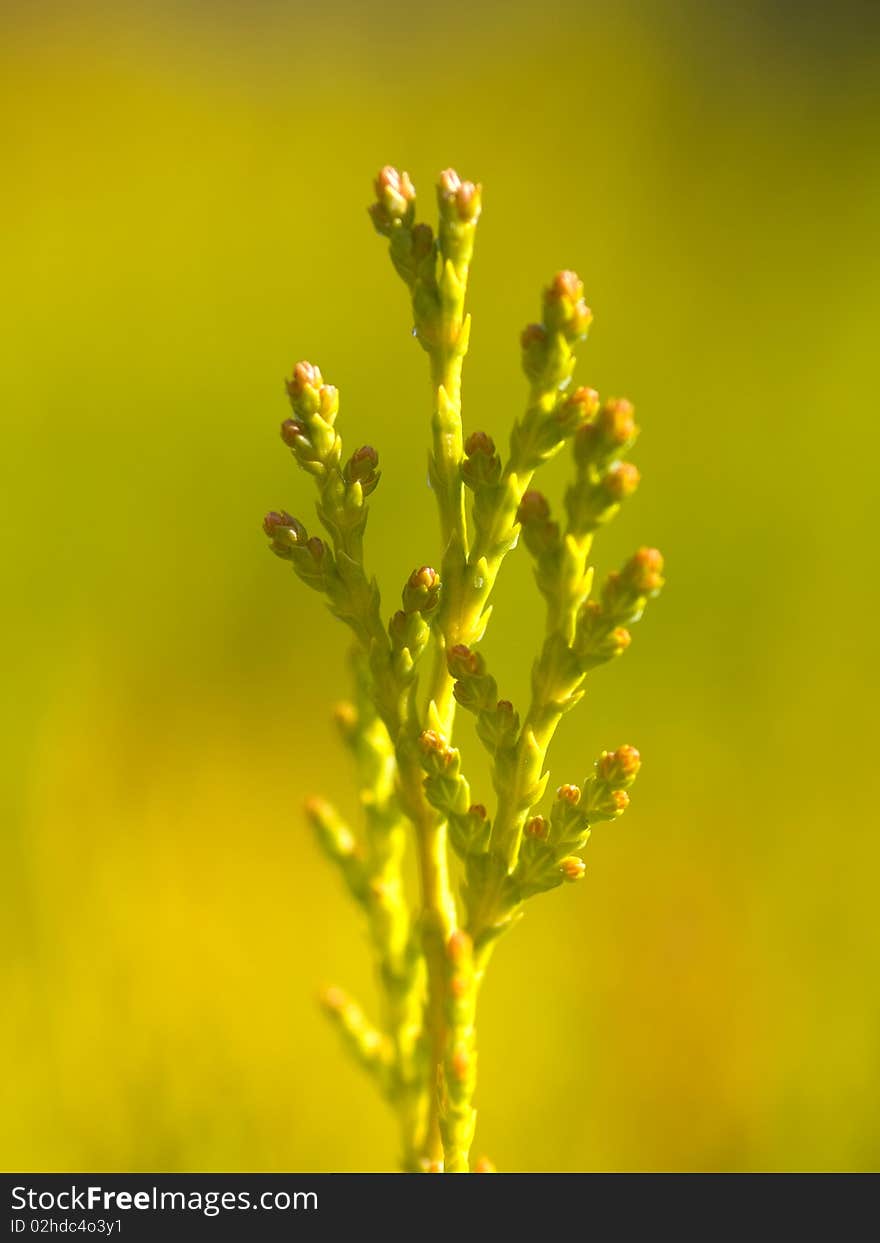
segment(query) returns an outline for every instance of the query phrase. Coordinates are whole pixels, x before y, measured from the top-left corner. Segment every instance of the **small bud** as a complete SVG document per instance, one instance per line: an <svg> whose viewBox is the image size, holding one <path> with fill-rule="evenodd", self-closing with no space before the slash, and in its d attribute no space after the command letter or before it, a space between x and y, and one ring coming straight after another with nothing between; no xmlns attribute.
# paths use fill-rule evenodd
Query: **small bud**
<svg viewBox="0 0 880 1243"><path fill-rule="evenodd" d="M604 783L616 788L631 784L639 771L641 763L639 751L632 746L624 745L611 752L606 751L602 753L596 765L598 776Z"/></svg>
<svg viewBox="0 0 880 1243"><path fill-rule="evenodd" d="M618 462L613 465L602 479L602 486L606 493L615 501L621 501L634 494L638 487L640 480L640 472L634 464L626 462Z"/></svg>
<svg viewBox="0 0 880 1243"><path fill-rule="evenodd" d="M502 699L497 702L496 709L495 738L496 748L503 749L512 745L518 735L520 724L519 715L511 701Z"/></svg>
<svg viewBox="0 0 880 1243"><path fill-rule="evenodd" d="M411 256L413 263L417 266L432 255L434 242L432 227L425 223L419 223L413 226L411 237Z"/></svg>
<svg viewBox="0 0 880 1243"><path fill-rule="evenodd" d="M586 870L586 866L583 860L576 856L567 856L561 860L559 866L565 880L571 882L575 882L583 878Z"/></svg>
<svg viewBox="0 0 880 1243"><path fill-rule="evenodd" d="M344 476L347 482L367 482L371 480L377 469L379 460L377 451L371 446L367 445L356 450L349 459L344 468Z"/></svg>
<svg viewBox="0 0 880 1243"><path fill-rule="evenodd" d="M632 637L629 631L623 627L615 627L610 636L614 646L614 655L620 655L631 645Z"/></svg>
<svg viewBox="0 0 880 1243"><path fill-rule="evenodd" d="M265 515L263 522L263 529L266 535L273 536L277 531L288 528L293 528L298 525L296 520L289 514L285 511L271 511Z"/></svg>
<svg viewBox="0 0 880 1243"><path fill-rule="evenodd" d="M389 630L393 643L396 648L401 648L407 646L407 641L410 635L410 625L409 621L410 615L401 610L397 610L392 616L389 623Z"/></svg>
<svg viewBox="0 0 880 1243"><path fill-rule="evenodd" d="M546 328L541 324L533 323L526 326L521 335L522 361L523 370L528 378L534 383L538 383L544 372L547 363L548 349L548 336Z"/></svg>
<svg viewBox="0 0 880 1243"><path fill-rule="evenodd" d="M462 929L458 929L451 934L447 942L447 958L455 966L462 966L471 960L473 952L473 942L468 933Z"/></svg>
<svg viewBox="0 0 880 1243"><path fill-rule="evenodd" d="M419 737L419 743L423 756L425 765L428 770L437 773L442 773L452 762L456 754L442 735L433 730L425 730Z"/></svg>
<svg viewBox="0 0 880 1243"><path fill-rule="evenodd" d="M630 401L622 399L610 399L602 406L597 419L597 428L606 444L618 448L631 442L635 437L637 430L634 418L634 407Z"/></svg>
<svg viewBox="0 0 880 1243"><path fill-rule="evenodd" d="M434 730L429 729L423 731L419 738L420 745L424 753L435 753L440 754L446 749L447 743L441 734Z"/></svg>
<svg viewBox="0 0 880 1243"><path fill-rule="evenodd" d="M597 407L598 396L593 389L580 388L558 405L554 414L554 418L557 425L565 435L571 435L583 427L593 416Z"/></svg>
<svg viewBox="0 0 880 1243"><path fill-rule="evenodd" d="M475 431L468 438L464 446L466 458L461 467L463 480L472 488L497 484L501 474L501 461L492 438L482 431Z"/></svg>
<svg viewBox="0 0 880 1243"><path fill-rule="evenodd" d="M378 174L374 184L377 200L376 204L383 223L389 224L394 221L402 220L411 209L415 201L415 190L407 172L400 172L392 166L384 166Z"/></svg>
<svg viewBox="0 0 880 1243"><path fill-rule="evenodd" d="M545 321L548 328L559 332L571 342L585 336L592 320L592 314L583 299L583 285L576 273L568 269L558 273L544 295Z"/></svg>
<svg viewBox="0 0 880 1243"><path fill-rule="evenodd" d="M306 546L310 554L316 565L320 565L324 560L326 556L327 548L323 540L316 536L308 539Z"/></svg>
<svg viewBox="0 0 880 1243"><path fill-rule="evenodd" d="M469 807L468 815L481 822L485 822L487 820L488 814L486 807L481 804L474 804Z"/></svg>
<svg viewBox="0 0 880 1243"><path fill-rule="evenodd" d="M548 501L540 491L532 489L524 493L516 514L516 520L523 525L548 521L550 515L550 507Z"/></svg>
<svg viewBox="0 0 880 1243"><path fill-rule="evenodd" d="M307 439L307 429L304 423L298 420L288 418L281 423L281 438L288 447L293 448L299 440Z"/></svg>
<svg viewBox="0 0 880 1243"><path fill-rule="evenodd" d="M438 200L442 211L453 207L460 221L468 223L477 221L481 210L481 187L469 181L462 181L455 170L449 168L441 173L438 183Z"/></svg>
<svg viewBox="0 0 880 1243"><path fill-rule="evenodd" d="M322 375L318 367L306 361L301 361L295 366L292 378L286 382L287 392L292 399L298 399L309 389L318 390L323 383Z"/></svg>
<svg viewBox="0 0 880 1243"><path fill-rule="evenodd" d="M439 574L432 568L428 566L423 566L413 571L404 587L402 595L403 610L407 613L417 612L426 613L434 609L439 601L441 582Z"/></svg>
<svg viewBox="0 0 880 1243"><path fill-rule="evenodd" d="M467 1050L459 1048L454 1052L451 1061L451 1067L453 1076L459 1083L463 1083L467 1078L470 1067L470 1060Z"/></svg>
<svg viewBox="0 0 880 1243"><path fill-rule="evenodd" d="M641 595L651 595L660 590L664 582L662 575L664 560L661 553L656 549L650 548L642 548L626 563L620 578Z"/></svg>
<svg viewBox="0 0 880 1243"><path fill-rule="evenodd" d="M319 999L322 1006L331 1013L340 1013L344 1010L348 1003L347 995L339 988L334 986L326 987L321 993Z"/></svg>
<svg viewBox="0 0 880 1243"><path fill-rule="evenodd" d="M473 651L467 646L463 644L457 644L450 649L447 655L447 662L450 675L456 679L481 676L485 667L483 659L479 653Z"/></svg>
<svg viewBox="0 0 880 1243"><path fill-rule="evenodd" d="M488 1173L490 1174L497 1173L497 1169L493 1162L486 1156L482 1156L474 1163L474 1173Z"/></svg>
<svg viewBox="0 0 880 1243"><path fill-rule="evenodd" d="M529 820L525 826L525 834L532 838L543 841L547 839L549 832L549 824L543 816L536 815Z"/></svg>
<svg viewBox="0 0 880 1243"><path fill-rule="evenodd" d="M576 806L579 802L581 797L581 791L576 785L566 784L557 789L556 796L560 801L569 802L572 806Z"/></svg>
<svg viewBox="0 0 880 1243"><path fill-rule="evenodd" d="M469 457L478 454L484 455L490 458L495 452L495 444L492 438L484 432L480 431L474 431L467 439L464 446L464 451Z"/></svg>
<svg viewBox="0 0 880 1243"><path fill-rule="evenodd" d="M358 721L358 714L353 704L344 700L335 706L333 713L333 718L343 737L347 740L351 739L357 729Z"/></svg>

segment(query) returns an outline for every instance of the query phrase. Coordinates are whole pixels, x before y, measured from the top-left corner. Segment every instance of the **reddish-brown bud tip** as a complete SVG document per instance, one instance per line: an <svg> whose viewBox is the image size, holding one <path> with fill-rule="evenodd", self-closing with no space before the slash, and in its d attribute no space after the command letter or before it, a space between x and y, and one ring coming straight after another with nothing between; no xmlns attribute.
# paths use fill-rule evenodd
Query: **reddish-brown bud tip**
<svg viewBox="0 0 880 1243"><path fill-rule="evenodd" d="M535 323L530 323L522 331L520 339L523 350L529 350L536 346L545 344L547 333L543 324Z"/></svg>
<svg viewBox="0 0 880 1243"><path fill-rule="evenodd" d="M524 493L517 511L516 518L519 523L524 524L548 521L550 514L550 507L548 501L540 491L532 489Z"/></svg>
<svg viewBox="0 0 880 1243"><path fill-rule="evenodd" d="M316 564L320 564L324 560L327 550L325 543L320 537L314 536L307 541L306 546Z"/></svg>
<svg viewBox="0 0 880 1243"><path fill-rule="evenodd" d="M355 451L345 465L345 477L350 482L364 482L369 480L377 469L379 460L378 452L371 446L365 445Z"/></svg>
<svg viewBox="0 0 880 1243"><path fill-rule="evenodd" d="M287 446L293 448L297 441L302 438L306 437L307 431L306 426L298 420L287 418L281 424L280 433L282 439Z"/></svg>
<svg viewBox="0 0 880 1243"><path fill-rule="evenodd" d="M474 804L469 807L468 814L472 817L482 822L486 822L488 815L487 808L481 804Z"/></svg>
<svg viewBox="0 0 880 1243"><path fill-rule="evenodd" d="M474 431L467 439L464 446L464 450L467 456L470 457L476 454L480 454L490 457L495 454L495 444L492 438L484 432L480 431Z"/></svg>
<svg viewBox="0 0 880 1243"><path fill-rule="evenodd" d="M540 840L546 840L549 833L549 824L543 816L537 815L529 820L525 826L525 832L527 836Z"/></svg>
<svg viewBox="0 0 880 1243"><path fill-rule="evenodd" d="M579 803L581 796L581 791L576 785L566 784L559 787L556 795L558 800L567 802L574 806Z"/></svg>
<svg viewBox="0 0 880 1243"><path fill-rule="evenodd" d="M277 532L284 529L295 528L299 525L293 517L285 511L271 511L263 517L263 530L266 535L272 537Z"/></svg>
<svg viewBox="0 0 880 1243"><path fill-rule="evenodd" d="M466 644L457 644L448 650L447 661L449 672L453 678L459 679L471 676L478 676L482 673L483 663L479 654L473 651Z"/></svg>

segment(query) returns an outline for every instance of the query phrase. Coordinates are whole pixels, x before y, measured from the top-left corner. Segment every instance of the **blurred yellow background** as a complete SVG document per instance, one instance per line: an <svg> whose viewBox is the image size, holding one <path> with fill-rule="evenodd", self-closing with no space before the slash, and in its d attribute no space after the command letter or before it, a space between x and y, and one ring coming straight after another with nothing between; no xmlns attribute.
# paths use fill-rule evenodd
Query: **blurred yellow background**
<svg viewBox="0 0 880 1243"><path fill-rule="evenodd" d="M669 584L622 661L597 673L583 708L565 721L552 757L553 783L581 780L602 746L635 742L646 760L630 815L593 835L586 884L541 898L497 952L481 1005L478 1145L504 1169L866 1169L880 1165L880 924L877 917L876 382L878 285L877 10L865 5L583 3L305 6L276 2L25 5L4 5L0 82L4 138L2 388L4 722L2 728L3 1169L358 1170L394 1168L395 1128L314 1007L317 987L336 980L372 1003L370 963L358 920L301 822L301 802L314 789L356 803L329 709L345 692L343 630L265 547L261 514L280 505L311 519L311 491L279 441L284 376L300 356L316 360L342 393L341 427L348 444L375 443L385 468L368 532L389 611L407 571L439 556L425 466L430 401L423 354L410 339L405 297L364 211L380 163L408 167L427 204L435 174L450 163L485 186L472 287L474 329L465 382L466 423L502 438L525 399L516 339L556 267L578 268L597 319L577 376L637 404L641 493L596 549L602 572L646 541L666 552ZM540 629L528 564L519 556L507 564L486 652L502 685L521 700ZM544 479L557 496L565 478L561 462Z"/></svg>

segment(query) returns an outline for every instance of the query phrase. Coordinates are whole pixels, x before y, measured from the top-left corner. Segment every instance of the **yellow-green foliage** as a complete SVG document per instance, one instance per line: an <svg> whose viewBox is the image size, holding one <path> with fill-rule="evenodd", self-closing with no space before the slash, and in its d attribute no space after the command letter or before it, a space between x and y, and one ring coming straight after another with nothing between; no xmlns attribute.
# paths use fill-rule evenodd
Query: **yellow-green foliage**
<svg viewBox="0 0 880 1243"><path fill-rule="evenodd" d="M544 293L541 322L527 325L521 337L522 365L529 385L525 413L513 425L504 462L486 431L462 432L462 371L471 331L465 298L483 192L448 168L437 181L438 229L416 219L416 191L408 174L386 165L377 176L371 216L410 295L415 337L428 355L433 393L431 480L440 516L440 574L428 564L414 570L404 584L400 607L384 627L379 588L365 561L366 500L379 484L379 452L366 444L345 460L337 423L339 395L311 362L298 362L287 385L293 415L281 424L281 438L318 487L317 512L329 544L286 511L271 511L263 521L271 550L326 599L330 610L352 630L359 703L338 710L357 759L366 826L363 852L332 806L317 798L307 805L320 845L341 871L351 895L365 910L376 952L386 1015L377 1029L344 993L332 988L326 1007L356 1058L372 1075L400 1116L403 1169L468 1173L476 1116L476 996L497 937L520 916L525 899L585 875L582 853L593 824L624 812L641 759L633 746L604 753L583 786L561 785L548 819L538 813L548 784L547 751L563 715L581 699L586 675L630 646L629 629L663 585L661 554L643 547L593 595L589 559L594 534L638 487L638 470L623 458L638 437L631 403L572 386L576 348L593 320L576 273L561 270ZM522 720L473 647L484 638L492 609L489 600L503 561L522 531L536 564L536 582L546 602L545 639L532 671L532 697ZM489 752L496 811L472 800L458 750L451 745L456 703L476 715L478 736ZM566 492L567 525L553 523L545 497L529 488L536 470L570 445L573 476ZM402 848L407 824L414 839L421 897L410 911L404 893ZM446 837L464 867L463 902L454 899Z"/></svg>

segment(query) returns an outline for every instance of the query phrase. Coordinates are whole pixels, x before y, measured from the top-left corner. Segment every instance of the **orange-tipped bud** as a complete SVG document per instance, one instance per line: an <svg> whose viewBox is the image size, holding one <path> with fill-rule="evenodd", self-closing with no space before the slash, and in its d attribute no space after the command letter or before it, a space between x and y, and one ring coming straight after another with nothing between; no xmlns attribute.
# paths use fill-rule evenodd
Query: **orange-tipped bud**
<svg viewBox="0 0 880 1243"><path fill-rule="evenodd" d="M653 548L641 548L627 563L622 572L622 579L641 595L651 595L660 590L664 582L662 575L664 560L660 552Z"/></svg>
<svg viewBox="0 0 880 1243"><path fill-rule="evenodd" d="M464 644L457 644L450 649L447 655L447 662L450 675L456 679L481 676L484 672L485 664L481 655Z"/></svg>
<svg viewBox="0 0 880 1243"><path fill-rule="evenodd" d="M422 566L412 572L404 587L402 595L403 610L407 613L426 613L432 611L439 602L441 583L439 574L430 566Z"/></svg>
<svg viewBox="0 0 880 1243"><path fill-rule="evenodd" d="M638 773L641 765L640 755L637 749L628 745L624 745L611 752L607 751L603 752L596 764L598 777L606 784L618 788L631 784Z"/></svg>
<svg viewBox="0 0 880 1243"><path fill-rule="evenodd" d="M481 209L481 186L469 181L463 181L454 169L446 169L440 175L438 183L438 200L442 211L452 209L461 222L475 222L479 217Z"/></svg>
<svg viewBox="0 0 880 1243"><path fill-rule="evenodd" d="M583 860L577 856L567 856L560 861L559 867L565 880L571 882L575 882L582 879L586 870L586 866Z"/></svg>
<svg viewBox="0 0 880 1243"><path fill-rule="evenodd" d="M581 792L577 786L569 784L565 784L558 788L556 794L557 799L569 803L574 807L580 802Z"/></svg>
<svg viewBox="0 0 880 1243"><path fill-rule="evenodd" d="M638 487L640 480L640 472L634 464L627 462L618 462L613 465L602 479L602 486L605 492L615 501L619 502L634 494Z"/></svg>
<svg viewBox="0 0 880 1243"><path fill-rule="evenodd" d="M529 837L542 841L546 840L549 834L549 824L543 816L537 815L528 820L525 826L525 834Z"/></svg>
<svg viewBox="0 0 880 1243"><path fill-rule="evenodd" d="M323 379L319 368L306 361L301 361L296 364L291 379L286 381L287 392L291 398L299 398L309 389L319 390L323 383Z"/></svg>
<svg viewBox="0 0 880 1243"><path fill-rule="evenodd" d="M571 342L586 335L592 320L592 313L583 299L583 285L577 274L570 270L564 270L557 273L544 295L544 319L548 328L561 333Z"/></svg>

